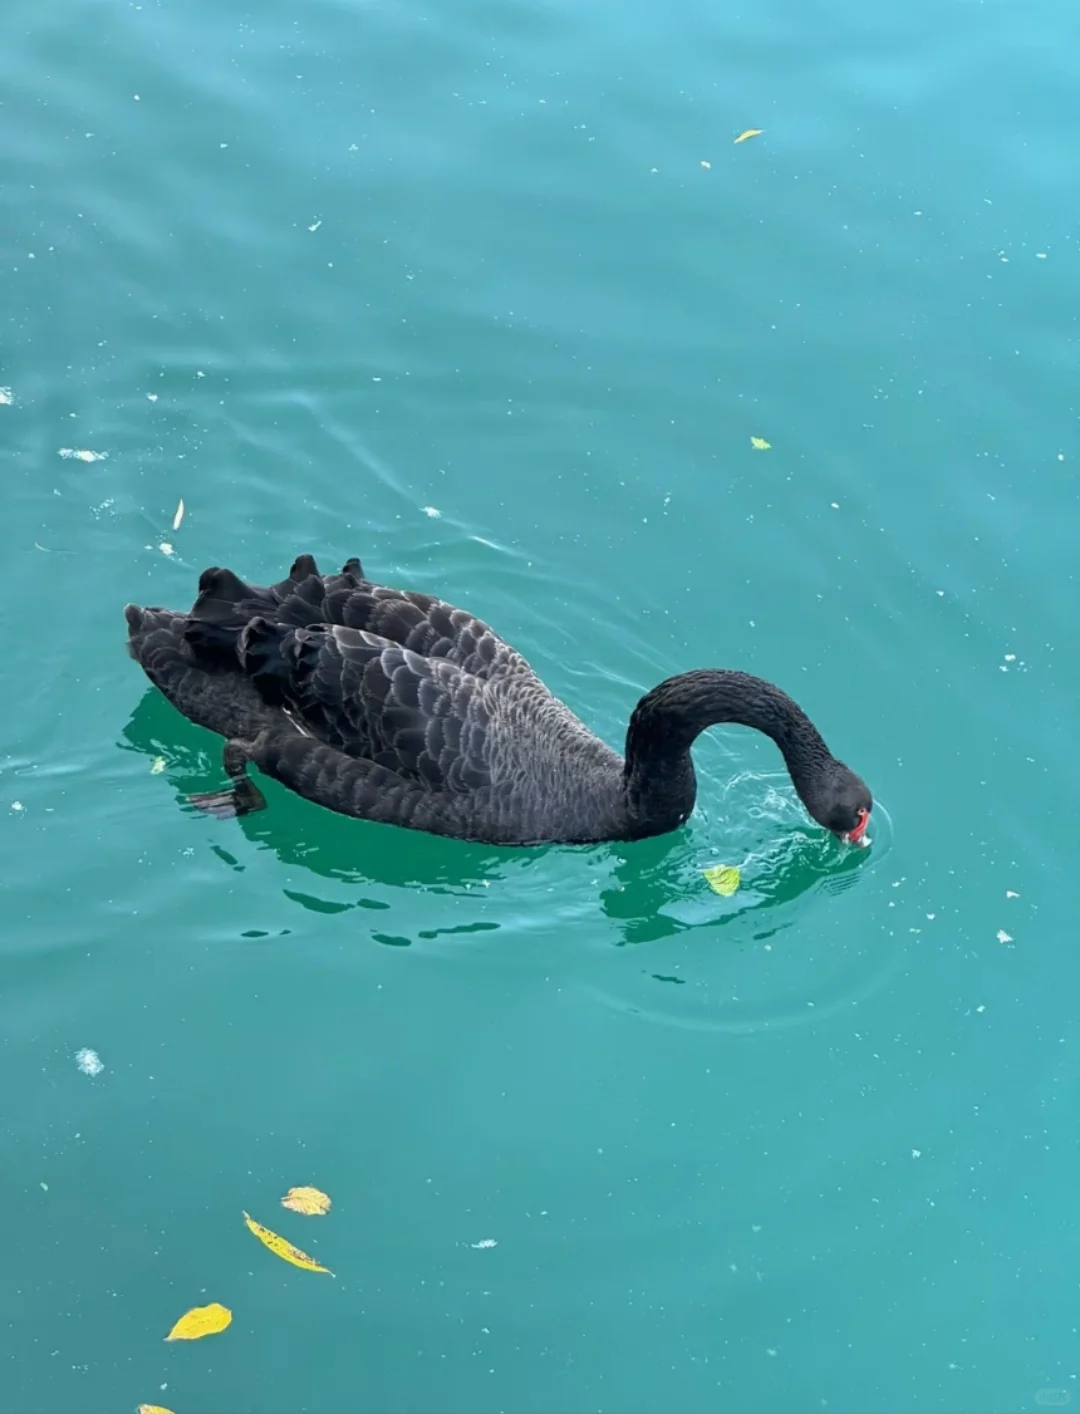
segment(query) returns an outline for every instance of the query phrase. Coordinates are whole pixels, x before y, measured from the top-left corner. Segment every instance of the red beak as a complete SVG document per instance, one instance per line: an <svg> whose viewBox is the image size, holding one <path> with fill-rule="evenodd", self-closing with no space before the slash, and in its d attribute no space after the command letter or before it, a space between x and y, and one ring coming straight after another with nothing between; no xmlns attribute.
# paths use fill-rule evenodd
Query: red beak
<svg viewBox="0 0 1080 1414"><path fill-rule="evenodd" d="M862 838L867 828L869 821L869 811L862 810L859 815L859 819L856 825L845 837L849 843L858 843Z"/></svg>

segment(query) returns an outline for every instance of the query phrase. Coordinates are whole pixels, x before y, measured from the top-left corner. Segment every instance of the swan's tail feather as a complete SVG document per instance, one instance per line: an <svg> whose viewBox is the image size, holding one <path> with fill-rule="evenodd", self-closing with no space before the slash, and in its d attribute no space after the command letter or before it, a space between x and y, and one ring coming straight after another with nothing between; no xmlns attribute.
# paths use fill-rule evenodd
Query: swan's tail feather
<svg viewBox="0 0 1080 1414"><path fill-rule="evenodd" d="M230 659L235 663L237 645L243 622L216 622L212 620L189 618L184 625L182 637L198 656Z"/></svg>
<svg viewBox="0 0 1080 1414"><path fill-rule="evenodd" d="M260 613L272 614L275 609L274 591L248 584L227 568L212 567L204 571L199 580L199 592L185 626L184 637L194 650L214 656L235 654L238 633L250 619Z"/></svg>
<svg viewBox="0 0 1080 1414"><path fill-rule="evenodd" d="M324 595L323 584L312 555L301 555L294 563L287 578L270 587L248 584L227 568L213 567L204 571L199 580L199 592L184 628L184 639L197 654L212 658L236 658L241 631L254 617L265 616L298 626L319 620Z"/></svg>
<svg viewBox="0 0 1080 1414"><path fill-rule="evenodd" d="M256 617L246 624L239 636L237 652L243 670L253 681L266 701L281 705L285 700L285 688L291 676L291 666L285 654L285 640L294 632L289 625L269 621L262 617Z"/></svg>
<svg viewBox="0 0 1080 1414"><path fill-rule="evenodd" d="M306 627L321 622L323 618L323 608L326 597L326 582L314 573L294 586L291 592L274 608L272 616L276 622L291 627Z"/></svg>
<svg viewBox="0 0 1080 1414"><path fill-rule="evenodd" d="M269 592L277 601L284 601L305 581L313 576L319 577L319 569L313 556L309 554L302 554L294 561L286 578L273 585Z"/></svg>
<svg viewBox="0 0 1080 1414"><path fill-rule="evenodd" d="M225 617L235 616L237 607L247 601L258 599L268 599L267 592L248 584L227 568L211 567L202 572L199 581L199 592L191 611L191 616L209 620L219 621Z"/></svg>
<svg viewBox="0 0 1080 1414"><path fill-rule="evenodd" d="M135 661L139 661L138 643L143 633L144 617L144 610L139 606L133 603L129 603L124 606L124 612L128 630L127 645L127 650L129 654Z"/></svg>

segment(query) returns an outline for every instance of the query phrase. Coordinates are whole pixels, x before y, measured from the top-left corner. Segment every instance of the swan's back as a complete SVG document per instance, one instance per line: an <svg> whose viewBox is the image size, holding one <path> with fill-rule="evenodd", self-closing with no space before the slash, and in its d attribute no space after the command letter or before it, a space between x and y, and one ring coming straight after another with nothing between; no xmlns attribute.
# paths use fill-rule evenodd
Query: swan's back
<svg viewBox="0 0 1080 1414"><path fill-rule="evenodd" d="M375 584L365 579L359 559L350 559L339 574L321 576L311 555L297 558L287 578L267 588L247 584L228 569L210 568L200 577L198 596L192 608L186 638L195 647L212 651L218 646L234 651L240 631L254 616L292 627L308 627L318 624L338 625L370 634L425 657L445 660L476 678L489 682L505 676L539 680L525 659L482 620L431 595Z"/></svg>

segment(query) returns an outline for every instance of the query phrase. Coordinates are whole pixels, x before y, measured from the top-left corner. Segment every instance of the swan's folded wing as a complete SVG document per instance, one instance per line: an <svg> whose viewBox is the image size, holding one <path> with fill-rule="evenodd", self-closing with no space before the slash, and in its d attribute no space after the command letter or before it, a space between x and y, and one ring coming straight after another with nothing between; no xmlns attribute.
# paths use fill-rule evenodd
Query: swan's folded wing
<svg viewBox="0 0 1080 1414"><path fill-rule="evenodd" d="M240 647L243 664L267 697L280 690L286 704L313 735L353 757L368 759L432 790L477 791L491 785L484 749L489 720L484 684L444 660L426 658L378 636L341 626L293 629L259 619L245 629Z"/></svg>
<svg viewBox="0 0 1080 1414"><path fill-rule="evenodd" d="M535 676L524 658L480 619L433 596L376 585L366 580L359 559L349 559L338 574L322 576L312 556L300 555L293 564L287 577L268 587L247 583L230 570L214 566L200 576L199 593L191 611L185 637L196 652L227 656L233 652L240 632L248 621L257 616L295 628L329 623L376 635L426 657L446 660L474 677L487 681L513 675Z"/></svg>
<svg viewBox="0 0 1080 1414"><path fill-rule="evenodd" d="M465 611L429 595L395 589L362 581L353 585L344 580L327 580L323 612L326 622L377 635L425 657L446 660L473 677L488 681L513 674L533 674L526 660L484 622Z"/></svg>

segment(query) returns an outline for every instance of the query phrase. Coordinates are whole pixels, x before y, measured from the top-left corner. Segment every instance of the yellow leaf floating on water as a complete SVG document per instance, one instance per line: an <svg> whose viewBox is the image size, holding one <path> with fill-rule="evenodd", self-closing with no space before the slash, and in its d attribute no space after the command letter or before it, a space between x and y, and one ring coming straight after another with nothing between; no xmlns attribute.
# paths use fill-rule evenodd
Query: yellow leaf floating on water
<svg viewBox="0 0 1080 1414"><path fill-rule="evenodd" d="M243 1216L247 1226L271 1252L288 1262L302 1269L334 1275L329 1269L319 1263L283 1238L257 1222L244 1211Z"/></svg>
<svg viewBox="0 0 1080 1414"><path fill-rule="evenodd" d="M137 1410L137 1414L173 1414L173 1411L166 1409L161 1406L157 1406L146 1404L140 1404Z"/></svg>
<svg viewBox="0 0 1080 1414"><path fill-rule="evenodd" d="M750 440L752 448L756 450L766 450L771 449L771 443L764 439L756 436L751 436Z"/></svg>
<svg viewBox="0 0 1080 1414"><path fill-rule="evenodd" d="M725 897L731 897L739 888L741 877L739 867L718 865L703 870L703 874L712 889L718 894Z"/></svg>
<svg viewBox="0 0 1080 1414"><path fill-rule="evenodd" d="M299 1213L307 1215L325 1215L331 1207L331 1200L329 1196L314 1187L303 1186L301 1187L291 1187L281 1201L283 1206Z"/></svg>
<svg viewBox="0 0 1080 1414"><path fill-rule="evenodd" d="M751 138L762 134L764 130L756 129L748 129L739 134L734 140L734 144L739 144Z"/></svg>
<svg viewBox="0 0 1080 1414"><path fill-rule="evenodd" d="M165 1338L167 1341L199 1339L209 1335L221 1332L229 1326L232 1320L231 1310L218 1303L212 1303L206 1306L193 1308L187 1312L179 1319Z"/></svg>

